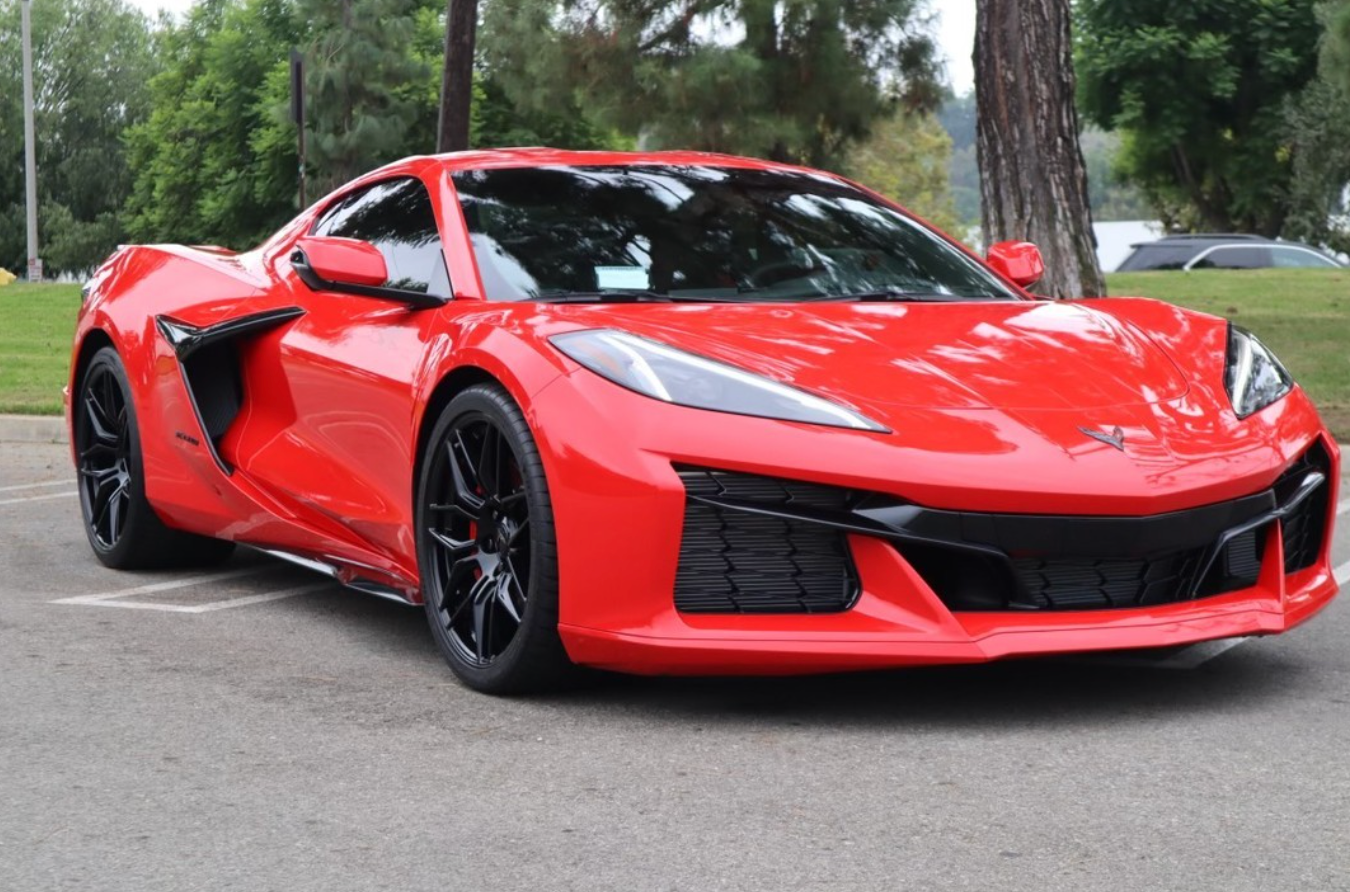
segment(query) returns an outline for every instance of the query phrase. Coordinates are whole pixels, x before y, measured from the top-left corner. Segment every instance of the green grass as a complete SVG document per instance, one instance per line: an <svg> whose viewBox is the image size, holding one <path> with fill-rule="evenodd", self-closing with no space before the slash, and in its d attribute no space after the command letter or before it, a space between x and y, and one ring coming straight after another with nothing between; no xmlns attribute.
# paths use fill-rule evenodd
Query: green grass
<svg viewBox="0 0 1350 892"><path fill-rule="evenodd" d="M1340 439L1350 441L1350 271L1294 270L1261 270L1257 271L1211 271L1116 274L1108 277L1111 294L1153 297L1232 319L1257 333L1278 354L1317 403L1325 419ZM0 412L59 414L79 296L78 285L11 285L0 288Z"/></svg>
<svg viewBox="0 0 1350 892"><path fill-rule="evenodd" d="M80 302L80 285L32 285L15 283L0 288L0 413L54 415L62 412L62 388L66 383L73 333Z"/></svg>
<svg viewBox="0 0 1350 892"><path fill-rule="evenodd" d="M1350 270L1277 270L1165 272L1115 274L1108 277L1110 294L1151 297L1225 317L1256 333L1280 358L1313 399L1331 430L1341 441L1350 441Z"/></svg>

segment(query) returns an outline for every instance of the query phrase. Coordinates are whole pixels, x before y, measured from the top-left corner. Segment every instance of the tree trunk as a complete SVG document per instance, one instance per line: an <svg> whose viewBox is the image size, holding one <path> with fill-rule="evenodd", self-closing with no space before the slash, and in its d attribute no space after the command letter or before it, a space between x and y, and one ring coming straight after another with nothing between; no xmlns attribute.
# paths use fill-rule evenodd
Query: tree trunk
<svg viewBox="0 0 1350 892"><path fill-rule="evenodd" d="M1085 167L1080 148L1078 118L1075 103L1076 82L1071 55L1070 0L978 0L975 57L977 93L977 144L981 180L983 236L987 245L1004 240L1028 240L1040 246L1046 260L1046 275L1034 291L1057 298L1104 295L1104 281L1096 259Z"/></svg>
<svg viewBox="0 0 1350 892"><path fill-rule="evenodd" d="M473 92L473 68L478 10L478 0L447 0L447 16L445 42L445 55L436 152L462 151L469 148L471 112Z"/></svg>

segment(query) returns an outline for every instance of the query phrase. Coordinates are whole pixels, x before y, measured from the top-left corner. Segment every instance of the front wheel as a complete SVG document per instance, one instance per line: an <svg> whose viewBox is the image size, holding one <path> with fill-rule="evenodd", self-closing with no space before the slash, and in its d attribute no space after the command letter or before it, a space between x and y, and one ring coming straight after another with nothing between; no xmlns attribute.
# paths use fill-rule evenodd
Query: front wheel
<svg viewBox="0 0 1350 892"><path fill-rule="evenodd" d="M435 640L451 669L468 686L487 693L510 694L560 688L574 678L575 669L566 656L558 634L558 579L556 541L549 493L539 452L520 408L501 387L484 384L468 388L452 400L434 426L423 457L416 513L418 556L425 607Z"/></svg>

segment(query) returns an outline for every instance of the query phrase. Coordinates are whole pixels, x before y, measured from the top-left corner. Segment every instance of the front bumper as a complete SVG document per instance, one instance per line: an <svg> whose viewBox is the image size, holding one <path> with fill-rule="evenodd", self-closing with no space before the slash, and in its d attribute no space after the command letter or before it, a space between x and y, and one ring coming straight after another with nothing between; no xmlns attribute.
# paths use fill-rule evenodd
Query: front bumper
<svg viewBox="0 0 1350 892"><path fill-rule="evenodd" d="M1340 455L1300 392L1272 419L1263 449L1240 449L1188 475L1179 470L1155 476L1169 488L1098 474L1099 490L1091 495L1047 489L1044 498L1028 490L1030 462L1015 455L997 457L1007 469L1007 488L967 489L926 476L915 489L947 496L924 501L964 512L1006 513L1010 491L1025 507L1099 523L1122 517L1136 520L1233 501L1242 502L1231 529L1255 518L1264 531L1258 541L1259 570L1242 583L1189 591L1184 599L1098 609L954 609L897 546L895 537L861 527L844 530L857 590L842 609L798 613L690 612L675 605L688 496L678 468L709 467L891 495L906 502L908 484L895 482L895 467L911 457L892 443L879 450L851 434L673 408L589 382L561 380L536 399L533 419L549 474L557 523L561 580L560 633L570 656L579 663L627 672L657 674L785 674L986 661L1006 657L1181 645L1210 639L1284 632L1315 615L1337 594L1329 557ZM1289 496L1257 499L1316 445L1326 453L1324 538L1319 552L1302 566L1288 567L1281 511ZM1078 458L1079 463L1122 460L1113 451ZM625 437L613 437L610 418L624 418Z"/></svg>

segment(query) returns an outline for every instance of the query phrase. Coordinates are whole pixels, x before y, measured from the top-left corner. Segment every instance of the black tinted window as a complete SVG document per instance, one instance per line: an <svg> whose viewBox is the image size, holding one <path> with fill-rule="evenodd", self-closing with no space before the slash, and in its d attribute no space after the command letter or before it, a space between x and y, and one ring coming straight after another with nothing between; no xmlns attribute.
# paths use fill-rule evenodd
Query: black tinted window
<svg viewBox="0 0 1350 892"><path fill-rule="evenodd" d="M698 299L780 301L891 290L972 298L1010 299L1014 296L980 265L910 218L831 178L801 173L694 166L639 165L623 167L545 167L464 171L453 175L488 298L496 300L518 300L571 292L635 289Z"/></svg>
<svg viewBox="0 0 1350 892"><path fill-rule="evenodd" d="M1265 247L1233 246L1219 246L1196 262L1192 268L1199 269L1248 269L1271 267L1271 251Z"/></svg>
<svg viewBox="0 0 1350 892"><path fill-rule="evenodd" d="M439 235L430 199L423 184L418 179L407 178L378 183L341 200L324 213L312 232L316 235L352 238L369 242L379 249L385 260L389 275L387 286L445 297L450 297L450 289Z"/></svg>
<svg viewBox="0 0 1350 892"><path fill-rule="evenodd" d="M1118 267L1118 271L1177 270L1182 269L1201 249L1191 246L1159 245L1143 245L1136 248L1132 254Z"/></svg>

